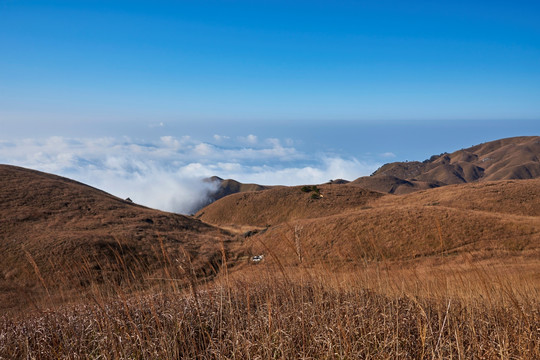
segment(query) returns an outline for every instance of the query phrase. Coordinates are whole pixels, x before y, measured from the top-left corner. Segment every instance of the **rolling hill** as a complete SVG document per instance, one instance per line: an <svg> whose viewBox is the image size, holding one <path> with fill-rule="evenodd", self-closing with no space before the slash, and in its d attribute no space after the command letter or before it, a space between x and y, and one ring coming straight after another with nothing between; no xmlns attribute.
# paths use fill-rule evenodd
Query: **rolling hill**
<svg viewBox="0 0 540 360"><path fill-rule="evenodd" d="M152 285L152 278L170 278L173 271L191 271L199 277L207 277L220 266L222 244L228 249L231 238L229 233L189 217L150 209L118 198L96 189L66 178L14 166L0 165L0 253L2 257L0 264L0 308L23 306L47 294L66 294L73 291L82 291L96 285L130 281L126 286Z"/></svg>
<svg viewBox="0 0 540 360"><path fill-rule="evenodd" d="M246 239L247 252L254 254L273 253L275 259L288 264L298 264L300 247L303 253L303 261L313 263L321 262L329 266L356 266L363 263L385 260L400 261L416 261L420 259L454 259L468 254L478 258L524 256L530 259L540 256L540 136L501 139L451 153L434 156L423 162L392 163L384 165L371 176L360 178L350 183L342 181L319 185L321 197L313 197L302 191L302 187L284 187L263 191L229 195L198 211L197 217L206 222L228 228L254 229Z"/></svg>
<svg viewBox="0 0 540 360"><path fill-rule="evenodd" d="M363 189L356 186L323 184L317 187L318 191L312 191L310 187L303 190L301 186L289 187L279 187L267 190L232 194L217 201L200 210L195 216L205 222L220 226L254 226L263 227L293 220L319 217L323 214L328 215L340 213L347 210L364 206L369 202L382 196L383 194Z"/></svg>
<svg viewBox="0 0 540 360"><path fill-rule="evenodd" d="M318 205L318 216L299 218L289 218L247 238L246 246L252 254L267 254L284 265L297 265L301 262L310 265L322 264L334 268L344 269L382 261L464 261L464 256L474 259L509 259L513 257L540 259L540 179L526 180L511 180L447 186L403 195L372 196L364 206L352 206L341 211L325 211ZM262 210L250 223L253 227L275 219L274 211Z"/></svg>

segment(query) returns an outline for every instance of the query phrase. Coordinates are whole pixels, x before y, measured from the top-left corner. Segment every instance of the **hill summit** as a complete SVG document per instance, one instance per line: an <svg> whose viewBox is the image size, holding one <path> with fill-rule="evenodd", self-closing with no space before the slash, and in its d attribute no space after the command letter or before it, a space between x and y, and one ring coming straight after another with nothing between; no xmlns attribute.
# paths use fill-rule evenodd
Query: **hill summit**
<svg viewBox="0 0 540 360"><path fill-rule="evenodd" d="M223 179L217 176L212 176L212 177L204 179L204 181L214 183L218 185L215 191L209 195L211 202L215 201L224 197L228 195L237 193L255 191L265 190L271 188L271 186L267 186L249 183L241 183L235 180L231 179Z"/></svg>
<svg viewBox="0 0 540 360"><path fill-rule="evenodd" d="M367 189L395 194L403 194L425 189L449 185L473 182L519 179L531 179L540 177L540 136L506 138L489 142L453 152L434 155L425 161L396 162L383 165L370 176L358 178L351 183Z"/></svg>

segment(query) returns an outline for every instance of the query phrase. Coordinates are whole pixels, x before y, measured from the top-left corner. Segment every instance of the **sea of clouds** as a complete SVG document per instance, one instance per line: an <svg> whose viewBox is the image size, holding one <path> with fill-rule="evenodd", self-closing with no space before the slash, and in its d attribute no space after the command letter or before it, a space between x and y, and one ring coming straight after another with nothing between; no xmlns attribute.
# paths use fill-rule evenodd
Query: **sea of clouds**
<svg viewBox="0 0 540 360"><path fill-rule="evenodd" d="M167 136L151 141L122 137L77 138L55 137L9 140L0 140L0 163L22 166L71 178L103 190L122 198L131 198L134 202L154 208L186 214L191 214L209 202L209 196L216 189L217 184L201 180L215 175L224 178L230 178L246 183L255 183L269 185L291 185L324 183L331 179L343 178L351 180L371 173L382 164L374 162L360 161L353 157L343 157L325 153L307 154L297 149L293 140L272 138L260 139L252 134L246 136L230 137L215 134L212 142L203 142L188 136L179 137Z"/></svg>

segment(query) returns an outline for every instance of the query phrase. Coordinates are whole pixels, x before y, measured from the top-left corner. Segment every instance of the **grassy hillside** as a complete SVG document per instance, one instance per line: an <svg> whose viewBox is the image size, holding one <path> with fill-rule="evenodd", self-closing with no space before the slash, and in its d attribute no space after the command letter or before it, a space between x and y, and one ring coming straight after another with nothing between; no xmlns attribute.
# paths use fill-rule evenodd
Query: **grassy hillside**
<svg viewBox="0 0 540 360"><path fill-rule="evenodd" d="M453 152L433 156L425 161L397 162L386 164L380 168L371 176L356 179L351 183L368 189L396 194L405 194L420 190L447 185L475 182L517 179L531 179L540 177L540 136L535 136L500 139Z"/></svg>
<svg viewBox="0 0 540 360"><path fill-rule="evenodd" d="M0 264L0 308L25 307L46 295L66 297L94 286L122 282L127 286L152 286L152 278L166 278L171 276L167 271L183 272L178 268L191 269L200 277L210 276L213 270L210 264L217 265L221 260L222 242L227 249L231 238L227 232L187 217L146 208L118 198L80 183L65 178L17 167L2 165L0 171L0 253L2 257Z"/></svg>
<svg viewBox="0 0 540 360"><path fill-rule="evenodd" d="M536 257L540 254L540 179L475 183L449 186L416 192L406 195L384 195L359 189L353 186L337 185L322 186L320 192L325 197L315 200L301 192L299 187L234 196L223 199L202 210L199 214L205 221L219 224L240 223L246 226L258 227L267 224L271 225L264 232L260 232L246 239L247 252L254 254L268 254L284 263L291 265L306 262L313 264L323 263L333 267L353 267L384 260L399 261L421 260L430 257L443 257L447 260L466 254L473 254L476 259L512 256Z"/></svg>
<svg viewBox="0 0 540 360"><path fill-rule="evenodd" d="M371 201L382 196L382 194L347 185L318 185L314 191L311 186L280 187L259 192L250 192L230 195L211 204L198 212L196 217L206 222L220 226L246 226L244 225L263 227L293 220L319 217L323 215L337 214L347 210L364 206Z"/></svg>

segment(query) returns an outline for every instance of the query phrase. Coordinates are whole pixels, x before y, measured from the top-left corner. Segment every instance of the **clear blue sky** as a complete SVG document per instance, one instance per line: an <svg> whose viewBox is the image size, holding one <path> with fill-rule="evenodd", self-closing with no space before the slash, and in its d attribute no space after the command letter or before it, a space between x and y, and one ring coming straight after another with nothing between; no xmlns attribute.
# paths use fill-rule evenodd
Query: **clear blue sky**
<svg viewBox="0 0 540 360"><path fill-rule="evenodd" d="M48 149L22 142L8 143L14 139L36 139L60 136L70 139L101 139L108 137L133 144L153 143L156 148L190 135L191 143L182 142L193 154L177 166L199 163L210 166L215 159L203 146L223 150L248 149L229 160L240 166L270 166L272 170L315 166L322 170L321 159L336 158L365 161L364 172L381 163L398 160L422 160L432 155L503 137L540 134L540 2L536 1L232 1L44 1L0 0L0 146L0 161L48 169L44 162L52 161ZM256 181L255 168L229 174ZM293 149L272 160L267 154L280 152L280 146ZM232 164L214 169L223 177ZM84 154L78 153L80 163L89 163ZM318 176L329 176L331 166ZM69 139L62 146L75 146Z"/></svg>
<svg viewBox="0 0 540 360"><path fill-rule="evenodd" d="M2 119L9 115L16 119L81 121L85 120L132 121L148 118L160 120L326 120L377 120L540 119L540 3L533 1L172 1L33 1L1 0L0 5L0 103Z"/></svg>

